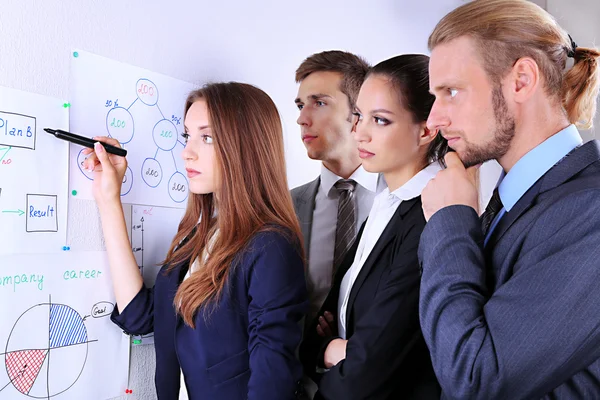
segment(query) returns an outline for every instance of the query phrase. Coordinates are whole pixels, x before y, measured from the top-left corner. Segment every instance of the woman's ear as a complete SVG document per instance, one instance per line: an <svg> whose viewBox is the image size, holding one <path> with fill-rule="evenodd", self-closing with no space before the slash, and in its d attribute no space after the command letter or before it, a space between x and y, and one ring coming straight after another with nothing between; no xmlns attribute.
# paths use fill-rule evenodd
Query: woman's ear
<svg viewBox="0 0 600 400"><path fill-rule="evenodd" d="M427 127L427 123L423 121L420 125L420 146L427 145L433 141L436 137L438 133L438 130L432 131Z"/></svg>

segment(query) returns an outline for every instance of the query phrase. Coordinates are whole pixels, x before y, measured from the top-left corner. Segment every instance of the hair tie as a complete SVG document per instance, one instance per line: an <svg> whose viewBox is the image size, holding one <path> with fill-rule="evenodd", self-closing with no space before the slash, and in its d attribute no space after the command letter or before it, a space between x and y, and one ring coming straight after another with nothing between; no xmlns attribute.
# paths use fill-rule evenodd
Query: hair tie
<svg viewBox="0 0 600 400"><path fill-rule="evenodd" d="M570 34L568 34L571 44L571 48L569 50L567 47L567 56L571 58L573 58L575 57L575 53L578 46L572 38Z"/></svg>

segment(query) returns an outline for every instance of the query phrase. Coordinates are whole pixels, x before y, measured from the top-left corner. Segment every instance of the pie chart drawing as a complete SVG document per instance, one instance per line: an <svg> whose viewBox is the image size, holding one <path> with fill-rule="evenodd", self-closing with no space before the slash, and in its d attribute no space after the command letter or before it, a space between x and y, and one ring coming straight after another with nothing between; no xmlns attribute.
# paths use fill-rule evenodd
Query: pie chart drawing
<svg viewBox="0 0 600 400"><path fill-rule="evenodd" d="M6 372L10 382L4 388L0 388L0 394L7 386L11 385L24 396L39 399L48 399L69 390L77 381L83 372L88 357L88 344L95 341L88 340L88 333L82 316L72 308L63 304L57 304L49 302L35 305L27 310L17 319L8 338L4 354Z"/></svg>

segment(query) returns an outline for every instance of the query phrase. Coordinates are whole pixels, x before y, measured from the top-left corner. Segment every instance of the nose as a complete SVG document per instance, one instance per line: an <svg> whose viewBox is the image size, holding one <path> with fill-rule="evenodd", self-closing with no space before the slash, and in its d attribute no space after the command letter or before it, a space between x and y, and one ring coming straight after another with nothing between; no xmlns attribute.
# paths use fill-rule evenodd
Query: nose
<svg viewBox="0 0 600 400"><path fill-rule="evenodd" d="M311 125L311 121L310 117L309 112L306 107L304 107L300 110L300 114L297 120L297 124L301 126L308 127Z"/></svg>
<svg viewBox="0 0 600 400"><path fill-rule="evenodd" d="M371 136L370 136L368 128L366 128L364 123L362 122L364 121L358 121L355 125L353 130L354 132L354 138L356 142L361 143L367 143L371 141Z"/></svg>
<svg viewBox="0 0 600 400"><path fill-rule="evenodd" d="M197 155L195 151L193 150L193 146L190 145L190 141L188 140L181 154L182 159L185 161L192 161L196 159L197 159Z"/></svg>
<svg viewBox="0 0 600 400"><path fill-rule="evenodd" d="M427 123L427 128L431 131L440 131L446 128L450 125L450 120L447 112L444 106L437 100L436 100L433 105L428 118Z"/></svg>

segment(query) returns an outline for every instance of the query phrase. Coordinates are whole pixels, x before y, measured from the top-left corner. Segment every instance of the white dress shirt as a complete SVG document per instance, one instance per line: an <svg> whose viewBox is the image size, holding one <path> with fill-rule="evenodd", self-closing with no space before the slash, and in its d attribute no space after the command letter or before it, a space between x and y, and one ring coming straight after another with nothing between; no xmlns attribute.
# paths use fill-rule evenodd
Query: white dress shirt
<svg viewBox="0 0 600 400"><path fill-rule="evenodd" d="M435 162L419 172L402 186L391 193L388 188L381 192L375 199L364 230L360 240L353 264L346 273L342 281L338 301L338 331L341 338L346 339L346 317L348 301L352 287L364 264L384 230L392 218L402 201L413 199L419 196L427 184L441 169L439 163Z"/></svg>
<svg viewBox="0 0 600 400"><path fill-rule="evenodd" d="M332 278L339 192L334 187L335 183L341 178L322 165L321 172L321 180L315 199L315 204L309 248L308 287L310 298L310 318L314 317L318 312L328 294L332 284ZM361 166L348 178L357 181L355 192L357 204L357 232L368 215L376 195L386 187L385 180L379 174L369 173Z"/></svg>

